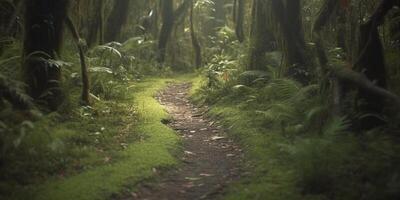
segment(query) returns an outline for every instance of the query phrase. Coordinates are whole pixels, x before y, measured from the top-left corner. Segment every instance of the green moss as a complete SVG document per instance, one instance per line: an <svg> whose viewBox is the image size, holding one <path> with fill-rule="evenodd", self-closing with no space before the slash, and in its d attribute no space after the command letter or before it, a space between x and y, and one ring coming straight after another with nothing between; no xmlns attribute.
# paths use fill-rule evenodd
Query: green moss
<svg viewBox="0 0 400 200"><path fill-rule="evenodd" d="M63 177L54 177L41 184L28 186L23 189L26 192L19 192L13 195L13 199L23 199L48 200L46 199L68 200L72 199L79 200L108 199L111 195L120 193L127 186L132 189L139 182L154 176L153 168L167 168L175 166L177 162L173 155L179 148L179 138L173 130L161 123L161 119L168 117L163 107L153 98L157 91L165 87L167 82L174 80L179 81L188 81L193 79L196 75L181 75L173 79L163 78L159 78L147 79L139 83L134 83L135 85L128 94L129 100L127 104L116 104L119 105L124 105L123 108L128 109L133 105L138 115L136 121L129 122L123 121L125 123L132 123L133 129L129 134L133 134L133 137L140 136L138 140L124 141L122 142L129 142L125 150L118 150L118 144L112 144L119 141L113 141L111 136L115 136L122 131L121 125L116 125L124 118L117 114L122 114L127 115L123 111L109 114L111 116L102 118L95 125L92 120L75 121L72 119L64 123L57 125L59 129L54 132L54 137L64 141L71 141L82 144L89 143L88 145L84 145L80 148L75 147L73 150L75 154L80 153L85 154L80 161L82 163L90 163L90 166L83 170L74 172ZM100 127L105 127L103 139L105 140L96 145L91 144L93 139L88 133L98 131ZM109 149L104 153L99 154L94 152L99 148ZM109 162L104 162L104 156L109 156L112 160ZM81 137L74 130L80 130L84 131ZM38 141L44 139L40 136L36 136ZM117 130L109 130L107 129L118 128ZM102 136L95 139L101 140ZM107 145L107 142L112 143Z"/></svg>
<svg viewBox="0 0 400 200"><path fill-rule="evenodd" d="M289 146L290 141L281 134L279 130L264 126L262 115L255 115L256 108L249 108L243 109L242 104L234 99L223 99L212 105L209 113L210 117L215 118L223 123L224 127L229 127L229 134L234 139L244 148L246 160L244 169L250 174L242 178L239 182L235 183L229 187L224 199L229 200L238 200L247 199L262 200L303 199L307 200L324 199L317 196L303 196L296 186L296 176L290 164L286 147ZM193 90L198 90L198 92L194 92L193 99L200 103L206 98L204 92L199 90L202 86L205 81L197 80L198 84L194 84Z"/></svg>
<svg viewBox="0 0 400 200"><path fill-rule="evenodd" d="M253 199L257 200L272 199L293 199L304 199L297 193L292 180L293 176L287 168L283 168L279 164L280 160L276 160L277 152L278 151L276 143L282 143L284 140L277 134L271 130L263 129L252 122L254 120L254 111L247 111L241 110L233 105L225 104L214 105L210 113L211 116L219 116L226 127L231 127L229 134L238 141L245 150L247 163L244 167L246 171L250 172L250 175L244 178L239 182L230 187L227 194L224 199L231 200Z"/></svg>
<svg viewBox="0 0 400 200"><path fill-rule="evenodd" d="M356 199L399 199L398 188L400 180L392 178L399 173L399 164L395 156L399 149L395 139L379 130L370 131L359 137L347 130L351 122L344 117L328 117L324 114L324 110L319 95L308 96L302 91L306 91L312 87L300 88L294 91L290 80L281 80L274 81L262 89L255 90L249 94L237 93L233 90L215 89L213 94L212 88L198 86L198 91L194 95L200 103L216 94L221 97L210 106L210 116L216 118L229 128L229 134L240 143L245 152L246 163L244 168L248 175L244 177L238 182L230 186L224 199L231 200L251 199L268 200L279 200L286 199L297 200ZM308 117L316 110L322 110L313 118ZM287 99L292 100L291 104L287 104ZM276 105L280 109L273 110ZM259 112L264 109L269 112Z"/></svg>

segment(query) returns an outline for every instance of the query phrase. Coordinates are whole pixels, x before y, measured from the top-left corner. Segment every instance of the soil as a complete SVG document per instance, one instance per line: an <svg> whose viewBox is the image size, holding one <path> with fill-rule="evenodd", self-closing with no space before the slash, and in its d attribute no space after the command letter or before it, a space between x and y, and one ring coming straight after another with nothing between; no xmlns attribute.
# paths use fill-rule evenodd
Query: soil
<svg viewBox="0 0 400 200"><path fill-rule="evenodd" d="M138 190L123 199L142 200L186 200L209 199L216 199L221 198L229 184L239 179L241 172L240 168L243 157L242 151L227 135L223 128L216 122L208 118L203 114L207 111L207 107L199 108L190 103L188 96L188 92L191 87L191 83L169 83L168 87L157 95L156 98L166 109L173 119L164 119L162 122L175 129L182 139L183 153L179 155L181 163L178 167L160 175L155 181L139 185Z"/></svg>

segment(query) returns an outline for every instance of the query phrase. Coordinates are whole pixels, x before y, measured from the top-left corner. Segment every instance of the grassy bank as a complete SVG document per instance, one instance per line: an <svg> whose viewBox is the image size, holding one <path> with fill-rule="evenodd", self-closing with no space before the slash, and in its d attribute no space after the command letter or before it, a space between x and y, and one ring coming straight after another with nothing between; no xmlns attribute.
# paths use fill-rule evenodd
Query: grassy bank
<svg viewBox="0 0 400 200"><path fill-rule="evenodd" d="M37 163L25 161L18 171L27 169L27 173L14 172L21 176L29 176L29 173L38 173L36 177L31 177L25 186L19 183L3 182L2 188L7 198L16 199L55 199L59 200L68 199L85 200L104 199L122 192L134 189L134 185L141 181L152 177L162 169L172 167L178 163L173 155L179 148L179 138L175 135L174 131L161 123L161 119L168 117L162 106L153 97L158 91L165 87L168 81L176 80L181 81L190 80L193 76L188 75L174 78L158 78L146 79L137 83L132 82L125 85L126 89L126 96L121 100L105 101L97 102L95 106L88 108L80 108L71 113L71 117L56 116L58 117L47 116L40 120L35 122L30 134L25 139L19 150L21 153L29 148L37 149L42 145L42 150L37 150ZM50 157L61 161L57 162L47 161ZM43 165L44 162L50 162L53 166ZM27 167L41 167L33 170ZM46 130L40 128L49 126Z"/></svg>
<svg viewBox="0 0 400 200"><path fill-rule="evenodd" d="M396 142L396 138L386 134L379 129L367 132L362 135L358 135L349 131L350 122L344 117L327 117L323 103L324 96L317 95L313 91L317 89L312 86L303 87L288 79L272 79L267 84L252 88L238 84L234 81L227 82L220 87L212 88L204 86L209 81L208 80L198 81L192 99L200 104L208 104L210 108L209 115L223 123L231 137L240 143L245 151L246 164L244 168L247 173L241 180L230 187L224 199L231 200L241 200L245 199L264 200L278 200L289 199L293 200L362 199L374 200L379 199L398 199L399 195L398 160L396 155L400 150Z"/></svg>

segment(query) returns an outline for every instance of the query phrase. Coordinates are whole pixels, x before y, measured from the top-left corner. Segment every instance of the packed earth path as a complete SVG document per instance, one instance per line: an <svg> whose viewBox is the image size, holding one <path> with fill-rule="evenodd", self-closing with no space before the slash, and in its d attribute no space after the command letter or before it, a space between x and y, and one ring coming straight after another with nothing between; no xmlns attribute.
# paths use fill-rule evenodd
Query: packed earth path
<svg viewBox="0 0 400 200"><path fill-rule="evenodd" d="M227 135L223 128L214 121L206 118L204 115L206 108L198 108L191 103L188 98L188 92L191 87L191 83L172 83L171 81L166 89L158 93L156 99L165 107L172 118L163 120L163 122L175 130L182 138L183 154L179 154L181 163L177 168L164 173L156 181L141 184L136 192L132 193L124 199L159 200L185 200L208 199L218 199L226 192L227 185L240 178L241 171L240 166L243 156L242 151Z"/></svg>

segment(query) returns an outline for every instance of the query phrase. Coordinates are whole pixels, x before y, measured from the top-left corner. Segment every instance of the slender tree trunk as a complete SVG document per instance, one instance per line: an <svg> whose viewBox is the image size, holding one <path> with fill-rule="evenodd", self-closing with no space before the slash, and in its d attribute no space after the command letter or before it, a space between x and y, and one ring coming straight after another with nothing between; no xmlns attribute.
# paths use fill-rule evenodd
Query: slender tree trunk
<svg viewBox="0 0 400 200"><path fill-rule="evenodd" d="M25 61L24 65L25 81L29 87L28 92L35 99L44 101L50 109L55 110L59 106L63 99L63 96L60 88L61 74L61 68L48 60L51 59L56 59L61 47L63 38L64 24L67 14L69 0L26 0L24 45L23 53Z"/></svg>
<svg viewBox="0 0 400 200"><path fill-rule="evenodd" d="M86 105L90 105L90 88L88 72L88 66L87 68L85 57L83 43L82 45L81 39L77 30L71 19L67 16L66 23L67 27L68 27L72 34L78 49L80 58L81 66L81 72L82 82L83 88L82 86L81 100L81 104Z"/></svg>
<svg viewBox="0 0 400 200"><path fill-rule="evenodd" d="M105 42L110 42L118 40L124 24L126 23L128 17L129 5L131 1L132 0L115 0L114 6L108 19L104 38Z"/></svg>
<svg viewBox="0 0 400 200"><path fill-rule="evenodd" d="M344 52L348 52L348 50L346 42L346 32L347 34L346 26L347 20L346 15L346 11L342 9L338 9L337 13L338 17L337 32L337 46L343 50Z"/></svg>
<svg viewBox="0 0 400 200"><path fill-rule="evenodd" d="M243 28L244 16L245 0L235 0L235 7L234 5L235 13L236 13L234 17L235 17L235 30L238 41L242 43L244 41L245 37Z"/></svg>
<svg viewBox="0 0 400 200"><path fill-rule="evenodd" d="M195 66L197 67L201 67L202 63L201 47L197 38L196 33L194 27L193 16L194 8L194 4L192 1L191 5L190 16L190 26L191 36L192 44L194 49L195 55Z"/></svg>
<svg viewBox="0 0 400 200"><path fill-rule="evenodd" d="M174 0L161 0L162 12L162 25L159 36L158 45L158 56L157 61L160 63L164 63L166 54L166 50L169 39L173 29L174 20L173 1Z"/></svg>

